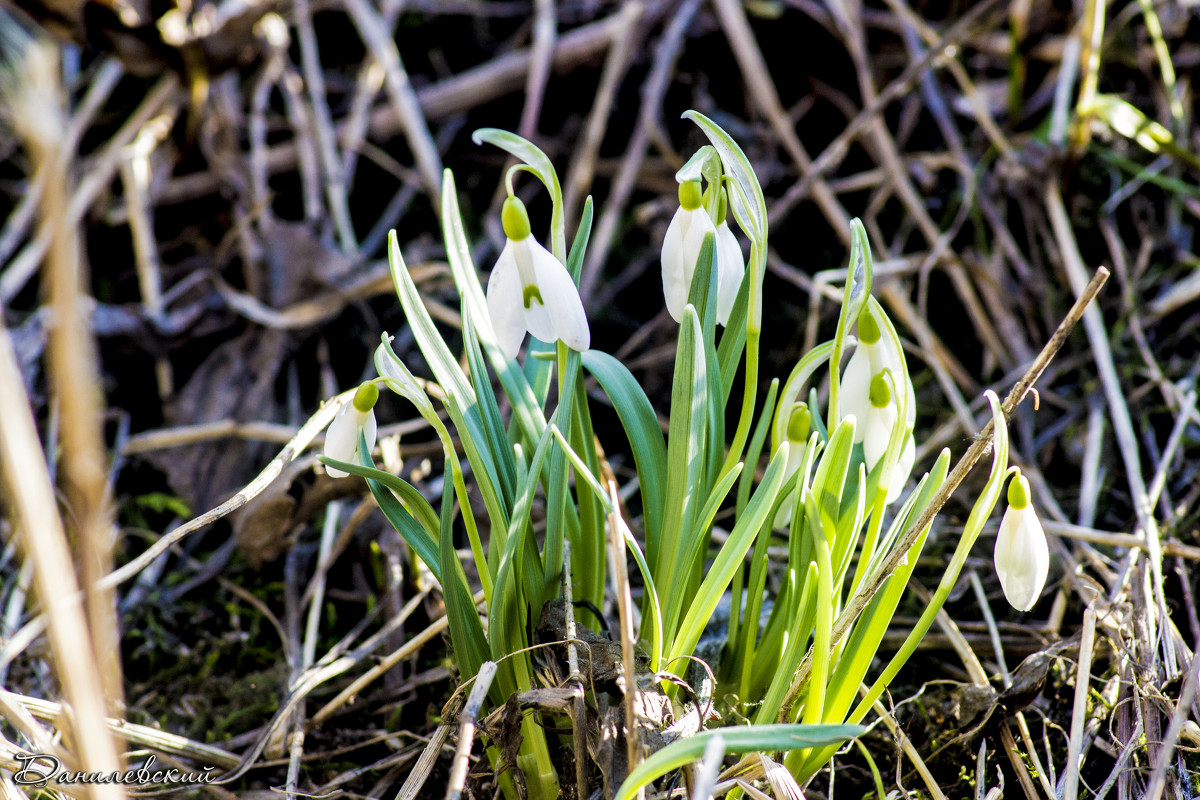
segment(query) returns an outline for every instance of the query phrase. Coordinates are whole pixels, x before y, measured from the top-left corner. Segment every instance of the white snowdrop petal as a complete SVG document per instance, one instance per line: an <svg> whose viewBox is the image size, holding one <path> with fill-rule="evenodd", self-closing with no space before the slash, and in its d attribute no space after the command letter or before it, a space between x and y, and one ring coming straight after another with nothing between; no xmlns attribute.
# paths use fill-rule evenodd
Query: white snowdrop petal
<svg viewBox="0 0 1200 800"><path fill-rule="evenodd" d="M519 307L523 328L536 338L546 342L553 342L557 339L548 306L554 301L551 294L541 283L537 264L545 258L554 260L553 256L531 236L523 240L511 243L520 278L521 292ZM535 297L530 297L527 306L525 292L528 285L535 285L541 298L541 302Z"/></svg>
<svg viewBox="0 0 1200 800"><path fill-rule="evenodd" d="M345 462L353 462L357 449L357 433L358 427L356 418L348 412L352 409L352 402L347 402L340 409L327 430L323 454L328 458ZM336 478L347 477L349 473L327 465L326 470L329 475Z"/></svg>
<svg viewBox="0 0 1200 800"><path fill-rule="evenodd" d="M676 322L680 322L687 298L688 286L684 264L684 235L686 231L688 219L686 210L680 207L672 218L663 241L661 256L664 296L668 311Z"/></svg>
<svg viewBox="0 0 1200 800"><path fill-rule="evenodd" d="M590 329L578 290L566 267L548 251L535 243L533 254L533 263L539 289L545 302L545 308L550 326L549 338L543 338L530 323L530 333L545 341L561 340L571 349L582 352L590 348Z"/></svg>
<svg viewBox="0 0 1200 800"><path fill-rule="evenodd" d="M685 212L691 215L684 236L683 258L684 276L683 293L685 306L688 297L705 235L714 234L714 247L716 230L707 214L701 207L693 211Z"/></svg>
<svg viewBox="0 0 1200 800"><path fill-rule="evenodd" d="M723 221L716 229L716 245L719 276L718 281L717 322L724 327L727 323L745 272L745 263L741 249L727 222Z"/></svg>
<svg viewBox="0 0 1200 800"><path fill-rule="evenodd" d="M913 435L909 435L896 465L893 470L885 502L890 505L898 499L912 471L915 460L915 443Z"/></svg>
<svg viewBox="0 0 1200 800"><path fill-rule="evenodd" d="M377 438L377 424L373 408L366 412L360 412L355 409L354 413L358 416L357 425L361 427L365 436L369 452L374 449ZM355 437L355 443L358 444L358 436L356 430Z"/></svg>
<svg viewBox="0 0 1200 800"><path fill-rule="evenodd" d="M865 463L868 471L873 469L886 452L887 447L896 419L897 412L894 404L890 403L882 408L871 406L867 413L866 420L863 426L863 442Z"/></svg>
<svg viewBox="0 0 1200 800"><path fill-rule="evenodd" d="M859 444L864 440L865 426L862 421L867 419L870 407L869 390L872 374L866 347L860 344L853 353L842 376L838 394L838 417L841 419L853 414L859 422L855 429L854 442Z"/></svg>
<svg viewBox="0 0 1200 800"><path fill-rule="evenodd" d="M505 247L490 275L487 288L487 307L497 341L504 353L510 358L516 358L526 331L523 309L523 289L513 251L514 244L510 241Z"/></svg>

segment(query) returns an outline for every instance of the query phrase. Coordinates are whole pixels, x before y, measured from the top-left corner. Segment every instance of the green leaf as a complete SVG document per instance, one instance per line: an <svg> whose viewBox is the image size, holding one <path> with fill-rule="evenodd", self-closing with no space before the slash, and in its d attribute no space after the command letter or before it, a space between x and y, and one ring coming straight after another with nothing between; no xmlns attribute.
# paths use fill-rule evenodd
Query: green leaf
<svg viewBox="0 0 1200 800"><path fill-rule="evenodd" d="M471 379L479 405L482 426L486 434L489 452L497 470L499 482L498 489L507 514L511 509L516 488L516 469L513 453L479 346L472 312L469 304L463 301L462 310L464 342Z"/></svg>
<svg viewBox="0 0 1200 800"><path fill-rule="evenodd" d="M587 464L570 445L557 426L551 425L551 431L563 452L570 461L578 477L583 480L601 504L605 513L612 513L611 502L607 494Z"/></svg>
<svg viewBox="0 0 1200 800"><path fill-rule="evenodd" d="M574 281L578 285L583 262L590 236L593 217L593 198L589 195L586 199L578 228L565 264Z"/></svg>
<svg viewBox="0 0 1200 800"><path fill-rule="evenodd" d="M449 633L462 681L469 680L475 676L483 662L488 659L488 646L479 615L463 569L453 545L453 492L443 490L439 552L440 573L445 579L440 581L443 588ZM500 678L492 687L493 702L501 702L515 689ZM452 479L445 475L443 483L448 486Z"/></svg>
<svg viewBox="0 0 1200 800"><path fill-rule="evenodd" d="M632 770L615 795L613 800L629 800L654 780L699 759L713 736L722 736L726 753L767 752L784 751L821 746L854 738L862 734L866 729L856 725L778 725L772 724L724 728L699 733L676 741L659 750Z"/></svg>
<svg viewBox="0 0 1200 800"><path fill-rule="evenodd" d="M530 525L530 514L543 463L553 439L548 426L535 449L527 474L519 489L496 579L492 604L489 610L489 635L491 657L501 664L501 673L513 674L517 687L522 691L528 689L531 670L529 653L523 653L511 658L506 658L526 646L525 628L530 609L528 599L534 593L540 593L545 578Z"/></svg>
<svg viewBox="0 0 1200 800"><path fill-rule="evenodd" d="M833 342L825 342L815 347L803 356L789 375L780 392L772 426L772 449L777 448L780 443L787 440L787 430L793 407L801 398L801 394L807 382L821 365L828 361L833 349ZM819 426L820 416L814 403L810 401L809 408L814 426ZM826 438L822 430L822 438Z"/></svg>
<svg viewBox="0 0 1200 800"><path fill-rule="evenodd" d="M788 446L782 444L773 457L758 488L715 558L685 616L670 652L671 659L692 653L704 627L754 539L765 528L767 536L770 529L767 518L785 478Z"/></svg>
<svg viewBox="0 0 1200 800"><path fill-rule="evenodd" d="M842 497L847 477L849 463L854 443L855 423L848 417L838 424L832 435L812 483L812 490L815 494L821 523L828 532L827 536L831 537L840 517Z"/></svg>
<svg viewBox="0 0 1200 800"><path fill-rule="evenodd" d="M705 492L702 482L706 467L707 391L704 345L696 310L690 304L685 307L680 329L673 382L667 457L668 463L666 504L667 515L663 525L661 540L654 550L647 541L647 554L653 564L663 593L665 630L670 634L674 629L686 600L685 591L692 539L707 533L695 530L694 523L699 497Z"/></svg>
<svg viewBox="0 0 1200 800"><path fill-rule="evenodd" d="M651 542L657 543L663 522L666 491L667 451L665 441L654 410L638 382L624 365L611 355L592 349L582 356L582 364L596 380L609 398L627 435L634 458L642 499L645 535L648 551L652 550Z"/></svg>
<svg viewBox="0 0 1200 800"><path fill-rule="evenodd" d="M829 697L826 708L826 719L843 720L891 622L926 539L929 529L927 525L907 554L906 559L875 595L856 623L843 650L843 655L829 683ZM932 471L924 476L897 516L892 526L898 532L907 529L945 481L949 465L949 450L943 450Z"/></svg>
<svg viewBox="0 0 1200 800"><path fill-rule="evenodd" d="M560 449L555 449L549 456L549 471L546 477L547 520L542 559L545 581L536 598L531 600L538 609L544 601L557 595L563 566L563 541L568 528L574 533L578 530L578 511L571 498L568 486L569 471L565 453ZM563 369L561 386L573 388L581 370L579 353L560 345L560 352L566 354L565 363L560 359L560 369ZM567 390L560 393L559 404L553 416L565 425L570 425L574 418L576 392Z"/></svg>
<svg viewBox="0 0 1200 800"><path fill-rule="evenodd" d="M771 382L763 408L746 453L746 462L753 465L758 463L770 428L779 388L779 381L776 377ZM739 513L744 509L751 490L754 470L743 471L741 482L738 487L737 506Z"/></svg>
<svg viewBox="0 0 1200 800"><path fill-rule="evenodd" d="M320 456L320 461L348 473L380 483L395 494L404 504L406 511L412 515L433 541L439 532L440 524L437 514L419 490L401 478L379 469ZM445 487L448 492L451 487Z"/></svg>
<svg viewBox="0 0 1200 800"><path fill-rule="evenodd" d="M719 179L721 166L719 155L714 147L706 145L698 149L688 161L676 172L675 177L677 183L682 184L688 181L708 180L711 185ZM713 163L715 159L715 169Z"/></svg>
<svg viewBox="0 0 1200 800"><path fill-rule="evenodd" d="M350 463L328 460L330 465L352 474L357 474L367 479L368 485L379 507L392 526L413 549L419 558L427 564L437 580L441 583L441 567L440 552L437 543L404 507L388 487L381 482L368 476L365 469L361 472Z"/></svg>

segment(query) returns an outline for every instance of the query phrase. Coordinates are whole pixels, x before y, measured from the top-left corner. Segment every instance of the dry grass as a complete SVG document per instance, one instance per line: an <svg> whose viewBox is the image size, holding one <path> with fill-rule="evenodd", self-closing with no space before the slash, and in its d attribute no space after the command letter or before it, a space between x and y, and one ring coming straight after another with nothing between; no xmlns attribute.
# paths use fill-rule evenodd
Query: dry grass
<svg viewBox="0 0 1200 800"><path fill-rule="evenodd" d="M657 246L674 206L672 173L699 142L678 114L695 107L732 131L760 171L772 225L762 373L776 375L832 329L851 216L862 217L877 254L877 292L909 343L920 407L918 468L942 447L978 456L986 387L1005 394L1036 368L1036 398L1012 414L1013 454L1032 484L1053 545L1052 585L1029 616L1009 613L991 571L986 536L950 609L880 710L886 724L865 740L887 787L984 798L996 787L1027 797L1191 797L1200 792L1196 571L1200 548L1200 427L1195 388L1200 340L1197 161L1191 94L1200 62L1194 14L1177 4L1087 2L1078 12L1022 0L951 5L888 2L497 0L253 4L226 0L211 19L165 44L127 35L117 20L70 1L54 5L69 20L91 19L100 49L63 48L66 116L41 135L8 93L0 136L0 370L4 555L0 561L0 768L12 771L20 749L63 753L87 770L117 762L116 736L132 763L150 752L188 768L219 767L229 782L206 790L223 798L273 788L315 795L440 796L456 763L452 790L491 791L488 762L457 759L451 737L476 719L441 715L455 688L438 596L358 487L315 474L308 449L336 409L319 402L364 377L378 330L398 331L397 351L414 359L381 257L386 231L396 226L432 313L450 327L459 320L435 234L442 166L454 168L482 266L498 252L499 161L468 142L475 127L509 127L535 139L558 163L571 206L594 194L598 219L581 279L597 346L625 358L657 404L666 398L673 331L658 299ZM440 472L429 430L384 406L381 460L421 485ZM1114 275L1070 335L1053 334L1102 264ZM1118 94L1168 135L1131 131L1097 101ZM851 751L836 772L839 793L874 791L865 760ZM10 22L3 31L8 87L30 80ZM620 488L630 481L619 435L597 427ZM609 610L627 637L623 587ZM938 575L934 545L913 581ZM827 772L807 788L810 798L828 790ZM1036 356L1049 340L1060 350L1052 363ZM6 793L25 795L0 771ZM966 510L951 496L949 518Z"/></svg>

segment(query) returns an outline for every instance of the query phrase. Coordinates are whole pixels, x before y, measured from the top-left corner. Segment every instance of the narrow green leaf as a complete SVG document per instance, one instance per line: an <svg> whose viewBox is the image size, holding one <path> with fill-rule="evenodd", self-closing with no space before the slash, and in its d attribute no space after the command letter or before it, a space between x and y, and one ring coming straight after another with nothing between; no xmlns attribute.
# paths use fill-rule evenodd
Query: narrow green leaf
<svg viewBox="0 0 1200 800"><path fill-rule="evenodd" d="M586 199L578 228L567 258L566 266L574 281L578 285L585 254L590 237L593 218L593 198L589 195Z"/></svg>
<svg viewBox="0 0 1200 800"><path fill-rule="evenodd" d="M479 615L462 566L453 544L452 522L453 518L453 492L443 491L439 545L440 572L444 579L440 581L443 588L449 632L461 678L465 681L474 677L484 661L488 659L488 646ZM494 683L491 695L493 702L501 702L514 689L502 679ZM447 475L444 479L444 485L449 485L453 479Z"/></svg>
<svg viewBox="0 0 1200 800"><path fill-rule="evenodd" d="M626 367L611 355L594 349L582 355L582 364L597 381L611 402L626 433L633 453L642 499L645 535L648 553L654 550L652 543L657 543L663 522L666 491L667 461L667 448L657 417L642 388Z"/></svg>
<svg viewBox="0 0 1200 800"><path fill-rule="evenodd" d="M765 529L769 536L769 524L766 519L784 482L788 447L782 444L772 459L759 486L716 557L696 595L692 600L670 651L670 658L691 654L704 628L719 600L732 579L734 572L757 535Z"/></svg>
<svg viewBox="0 0 1200 800"><path fill-rule="evenodd" d="M724 739L726 753L767 752L786 751L840 742L857 737L866 730L858 725L842 725L832 726L776 725L772 724L721 728L682 738L657 751L631 771L615 795L614 800L629 800L654 780L699 759L713 736L719 735Z"/></svg>
<svg viewBox="0 0 1200 800"><path fill-rule="evenodd" d="M462 309L464 340L470 378L478 401L482 426L486 434L489 452L497 470L499 491L506 513L511 511L516 488L516 469L512 450L477 339L477 332L472 311L468 303L463 302Z"/></svg>
<svg viewBox="0 0 1200 800"><path fill-rule="evenodd" d="M419 523L432 540L439 534L440 524L437 514L419 490L404 480L385 471L375 468L320 456L320 461L343 471L380 483L397 495L407 510ZM446 487L445 491L450 491L451 487Z"/></svg>
<svg viewBox="0 0 1200 800"><path fill-rule="evenodd" d="M707 420L707 382L702 334L695 309L689 304L685 308L680 330L674 372L667 457L668 462L666 507L667 511L657 552L648 552L663 592L665 629L670 635L681 615L681 607L687 601L685 589L692 539L708 532L696 531L694 524L705 467Z"/></svg>

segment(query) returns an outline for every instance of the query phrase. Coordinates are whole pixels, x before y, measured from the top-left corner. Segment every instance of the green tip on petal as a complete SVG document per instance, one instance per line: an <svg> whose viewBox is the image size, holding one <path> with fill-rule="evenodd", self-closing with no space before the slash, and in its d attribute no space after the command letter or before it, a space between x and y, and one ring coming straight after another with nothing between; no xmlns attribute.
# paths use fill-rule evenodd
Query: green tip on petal
<svg viewBox="0 0 1200 800"><path fill-rule="evenodd" d="M680 184L678 194L680 205L687 210L694 210L700 207L702 202L702 195L700 181L686 181Z"/></svg>
<svg viewBox="0 0 1200 800"><path fill-rule="evenodd" d="M529 309L535 299L539 305L545 305L538 286L532 284L524 287L523 296L524 309Z"/></svg>
<svg viewBox="0 0 1200 800"><path fill-rule="evenodd" d="M352 401L355 409L361 413L365 413L374 408L379 396L379 391L374 382L367 382L360 385L357 390Z"/></svg>
<svg viewBox="0 0 1200 800"><path fill-rule="evenodd" d="M530 235L531 229L529 218L525 207L522 201L514 196L509 196L503 203L501 216L502 226L507 238L513 241L522 241Z"/></svg>
<svg viewBox="0 0 1200 800"><path fill-rule="evenodd" d="M795 443L803 443L807 441L811 428L811 413L806 403L800 402L793 405L787 428L787 436L789 441Z"/></svg>
<svg viewBox="0 0 1200 800"><path fill-rule="evenodd" d="M871 382L869 390L869 400L872 406L876 408L885 408L891 401L891 391L886 376L887 369L875 375Z"/></svg>
<svg viewBox="0 0 1200 800"><path fill-rule="evenodd" d="M858 337L859 341L865 344L874 344L879 341L881 334L878 324L874 319L872 313L868 310L864 310L860 315L858 319Z"/></svg>
<svg viewBox="0 0 1200 800"><path fill-rule="evenodd" d="M1030 493L1030 488L1027 479L1019 473L1010 481L1007 493L1008 505L1015 510L1021 510L1025 508L1029 505Z"/></svg>

